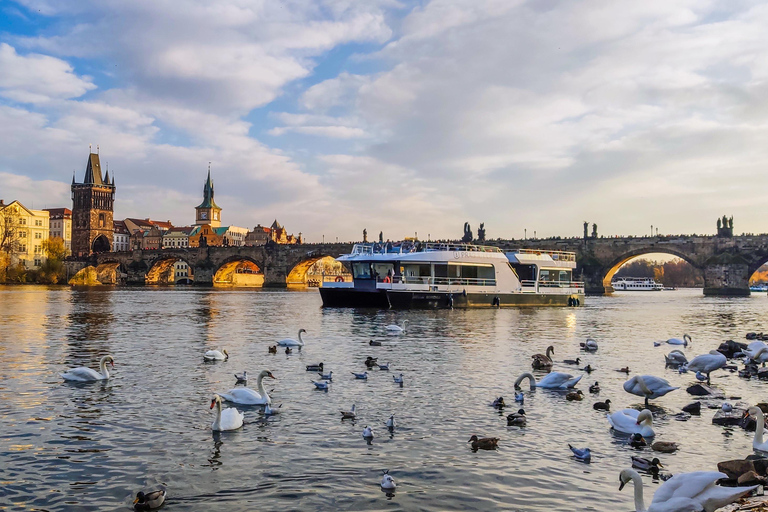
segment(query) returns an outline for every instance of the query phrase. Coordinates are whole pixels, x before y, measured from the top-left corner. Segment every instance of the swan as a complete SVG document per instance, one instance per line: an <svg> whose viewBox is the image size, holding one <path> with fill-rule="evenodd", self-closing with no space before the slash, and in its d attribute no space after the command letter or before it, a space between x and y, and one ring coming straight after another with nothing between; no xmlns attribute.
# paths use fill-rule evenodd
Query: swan
<svg viewBox="0 0 768 512"><path fill-rule="evenodd" d="M147 492L139 491L133 503L135 511L150 511L161 507L166 497L166 491L163 489Z"/></svg>
<svg viewBox="0 0 768 512"><path fill-rule="evenodd" d="M549 373L538 382L531 373L526 372L519 376L514 385L514 389L520 390L520 384L524 379L529 378L531 390L537 387L548 389L566 389L573 388L583 376L574 377L569 374L558 372Z"/></svg>
<svg viewBox="0 0 768 512"><path fill-rule="evenodd" d="M768 452L768 442L764 441L763 437L764 435L764 415L761 409L758 407L753 406L748 409L747 414L756 416L756 426L755 435L753 441L753 449L762 452Z"/></svg>
<svg viewBox="0 0 768 512"><path fill-rule="evenodd" d="M606 416L612 428L619 432L629 434L639 434L643 437L653 437L655 434L652 427L653 421L653 417L651 411L647 409L640 411L633 409L622 409Z"/></svg>
<svg viewBox="0 0 768 512"><path fill-rule="evenodd" d="M554 346L549 346L546 350L546 354L536 354L532 356L532 368L538 370L551 369L553 365L553 361L551 356L554 354Z"/></svg>
<svg viewBox="0 0 768 512"><path fill-rule="evenodd" d="M583 350L593 352L598 350L598 345L596 341L593 339L589 338L585 341L587 342L580 343L580 345Z"/></svg>
<svg viewBox="0 0 768 512"><path fill-rule="evenodd" d="M262 405L271 404L271 399L267 393L263 386L263 379L266 377L276 379L270 371L264 370L257 376L257 386L258 392L246 387L231 389L225 393L220 393L218 396L229 402L246 405Z"/></svg>
<svg viewBox="0 0 768 512"><path fill-rule="evenodd" d="M651 505L646 509L643 498L643 484L641 476L636 470L626 469L620 472L620 491L631 480L634 486L635 512L694 512L699 511L712 512L737 500L758 487L721 487L716 485L717 480L728 477L725 473L710 471L705 471L677 474L662 484L655 492Z"/></svg>
<svg viewBox="0 0 768 512"><path fill-rule="evenodd" d="M391 430L395 428L396 426L395 416L396 415L392 414L385 424L387 428Z"/></svg>
<svg viewBox="0 0 768 512"><path fill-rule="evenodd" d="M277 342L277 345L285 347L299 347L300 350L305 344L302 337L302 333L306 332L304 328L298 330L298 340L293 339L289 338L284 339Z"/></svg>
<svg viewBox="0 0 768 512"><path fill-rule="evenodd" d="M385 473L383 477L382 476L381 484L380 484L382 489L389 490L395 490L396 488L396 484L393 478L386 472Z"/></svg>
<svg viewBox="0 0 768 512"><path fill-rule="evenodd" d="M109 379L110 375L106 366L108 361L114 369L114 361L112 355L105 355L100 360L100 367L101 373L86 367L77 367L60 374L61 377L68 381L84 382Z"/></svg>
<svg viewBox="0 0 768 512"><path fill-rule="evenodd" d="M208 350L204 355L204 360L208 361L223 360L228 360L228 354L226 350Z"/></svg>
<svg viewBox="0 0 768 512"><path fill-rule="evenodd" d="M407 320L403 320L400 326L394 324L388 325L386 326L386 330L393 333L402 333L406 332L406 326L409 321Z"/></svg>
<svg viewBox="0 0 768 512"><path fill-rule="evenodd" d="M682 339L680 338L671 338L665 341L667 343L671 345L679 345L686 346L690 343L692 342L691 338L688 334L684 334Z"/></svg>
<svg viewBox="0 0 768 512"><path fill-rule="evenodd" d="M758 341L750 344L747 349L741 352L750 360L756 363L762 363L763 367L767 361L768 363L768 345L764 345L766 344Z"/></svg>
<svg viewBox="0 0 768 512"><path fill-rule="evenodd" d="M212 431L222 431L235 430L239 428L243 425L244 414L240 412L235 408L229 408L222 410L221 398L219 395L215 394L211 402L210 408L212 409L216 406L216 417L212 425Z"/></svg>
<svg viewBox="0 0 768 512"><path fill-rule="evenodd" d="M686 356L679 350L676 349L671 351L668 355L665 355L665 362L667 366L678 366L683 365L688 363Z"/></svg>
<svg viewBox="0 0 768 512"><path fill-rule="evenodd" d="M635 376L625 382L622 386L626 392L645 398L645 405L648 406L648 400L657 398L666 395L666 394L680 388L671 386L665 379L648 375Z"/></svg>
<svg viewBox="0 0 768 512"><path fill-rule="evenodd" d="M701 372L706 374L706 378L707 384L710 384L710 373L713 371L721 368L727 364L726 356L716 350L712 350L707 354L698 355L687 364L687 370L692 371Z"/></svg>

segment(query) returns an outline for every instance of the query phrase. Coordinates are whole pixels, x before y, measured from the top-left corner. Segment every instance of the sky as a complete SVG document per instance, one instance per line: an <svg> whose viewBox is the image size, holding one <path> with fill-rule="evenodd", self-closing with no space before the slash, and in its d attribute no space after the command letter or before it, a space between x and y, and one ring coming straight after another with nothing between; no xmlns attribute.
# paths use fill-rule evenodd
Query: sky
<svg viewBox="0 0 768 512"><path fill-rule="evenodd" d="M461 238L465 220L475 229L484 221L488 239L581 235L583 221L597 224L601 235L644 235L653 227L666 234L714 233L717 217L733 216L735 232L768 233L764 198L768 185L768 3L755 1L649 0L643 2L522 0L130 0L5 0L0 3L0 198L35 208L71 206L69 187L73 174L82 181L90 143L116 180L115 218L140 217L192 225L210 163L223 223L251 228L277 219L293 234L302 233L307 241L360 240L363 228L387 238Z"/></svg>

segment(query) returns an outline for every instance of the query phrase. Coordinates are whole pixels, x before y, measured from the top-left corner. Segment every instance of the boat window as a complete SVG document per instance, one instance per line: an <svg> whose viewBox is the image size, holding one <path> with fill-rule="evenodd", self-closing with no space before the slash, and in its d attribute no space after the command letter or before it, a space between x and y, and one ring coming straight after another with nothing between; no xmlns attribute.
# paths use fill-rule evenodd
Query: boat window
<svg viewBox="0 0 768 512"><path fill-rule="evenodd" d="M431 265L427 264L407 264L402 266L401 270L403 276L408 277L431 277Z"/></svg>
<svg viewBox="0 0 768 512"><path fill-rule="evenodd" d="M353 279L371 279L371 271L370 264L366 262L357 262L353 264Z"/></svg>
<svg viewBox="0 0 768 512"><path fill-rule="evenodd" d="M521 281L532 281L536 280L536 265L526 265L517 263L519 264L512 264L512 266Z"/></svg>
<svg viewBox="0 0 768 512"><path fill-rule="evenodd" d="M379 281L381 281L387 276L391 277L394 273L394 267L392 263L373 263L372 265L374 273L374 277Z"/></svg>
<svg viewBox="0 0 768 512"><path fill-rule="evenodd" d="M560 271L559 272L559 281L564 282L570 282L571 280L571 271L562 270Z"/></svg>
<svg viewBox="0 0 768 512"><path fill-rule="evenodd" d="M493 265L461 265L461 277L469 279L495 279L495 273Z"/></svg>

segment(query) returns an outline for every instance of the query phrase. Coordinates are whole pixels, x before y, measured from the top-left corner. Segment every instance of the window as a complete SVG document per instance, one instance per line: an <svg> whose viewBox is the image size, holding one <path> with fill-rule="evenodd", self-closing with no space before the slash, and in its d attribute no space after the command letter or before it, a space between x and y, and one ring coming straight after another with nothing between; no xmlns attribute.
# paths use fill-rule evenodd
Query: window
<svg viewBox="0 0 768 512"><path fill-rule="evenodd" d="M35 235L35 239L41 239L42 237L42 233L38 232L36 232Z"/></svg>
<svg viewBox="0 0 768 512"><path fill-rule="evenodd" d="M27 246L24 244L20 244L19 249L20 252L25 253L27 252Z"/></svg>
<svg viewBox="0 0 768 512"><path fill-rule="evenodd" d="M40 266L42 263L41 259L35 259L34 261L34 265L36 266Z"/></svg>
<svg viewBox="0 0 768 512"><path fill-rule="evenodd" d="M27 233L26 231L23 231L19 232L19 237L21 238L25 238L27 237Z"/></svg>
<svg viewBox="0 0 768 512"><path fill-rule="evenodd" d="M19 224L22 225L26 225L27 221L27 219L25 218L20 218L19 220Z"/></svg>
<svg viewBox="0 0 768 512"><path fill-rule="evenodd" d="M371 279L371 271L369 263L353 263L352 268L353 266L353 275L354 279Z"/></svg>
<svg viewBox="0 0 768 512"><path fill-rule="evenodd" d="M36 254L40 254L42 253L42 249L40 245L35 245L34 249L34 253Z"/></svg>
<svg viewBox="0 0 768 512"><path fill-rule="evenodd" d="M99 214L99 227L102 228L105 226L105 215L103 214Z"/></svg>
<svg viewBox="0 0 768 512"><path fill-rule="evenodd" d="M36 219L35 222L35 226L43 226L43 221L38 219Z"/></svg>

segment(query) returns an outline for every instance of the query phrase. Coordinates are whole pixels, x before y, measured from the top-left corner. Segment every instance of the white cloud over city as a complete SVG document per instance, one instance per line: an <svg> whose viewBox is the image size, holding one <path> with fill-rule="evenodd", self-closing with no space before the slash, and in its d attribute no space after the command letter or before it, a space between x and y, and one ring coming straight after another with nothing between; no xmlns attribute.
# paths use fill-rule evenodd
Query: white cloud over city
<svg viewBox="0 0 768 512"><path fill-rule="evenodd" d="M278 219L293 233L303 232L309 239L358 239L363 228L395 239L405 236L460 237L464 221L485 222L490 237L570 235L579 235L583 219L597 223L602 234L644 234L651 224L671 233L712 232L718 215L734 215L736 231L765 232L760 191L768 187L766 136L768 132L768 6L758 2L654 1L630 4L611 2L440 0L419 3L389 0L362 2L331 0L186 2L141 0L64 3L26 0L7 3L0 43L0 197L42 207L68 206L72 171L81 180L89 144L97 145L117 182L116 217L152 217L182 225L191 223L210 160L223 222L248 227Z"/></svg>

